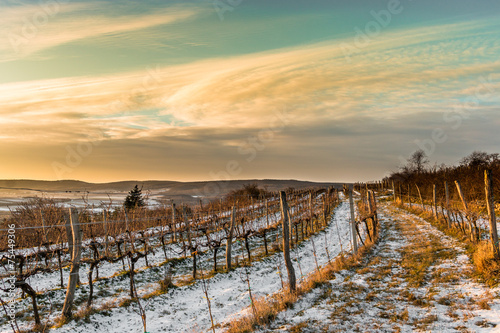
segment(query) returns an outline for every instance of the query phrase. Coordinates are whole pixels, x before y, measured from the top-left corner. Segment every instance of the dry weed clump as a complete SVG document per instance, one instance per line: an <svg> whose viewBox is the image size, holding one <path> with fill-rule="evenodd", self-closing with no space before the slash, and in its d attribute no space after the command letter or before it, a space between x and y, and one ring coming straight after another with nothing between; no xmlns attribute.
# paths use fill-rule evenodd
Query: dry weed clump
<svg viewBox="0 0 500 333"><path fill-rule="evenodd" d="M485 280L489 285L495 285L499 283L500 279L500 260L496 259L494 255L493 249L489 241L481 241L476 247L472 257L476 270Z"/></svg>

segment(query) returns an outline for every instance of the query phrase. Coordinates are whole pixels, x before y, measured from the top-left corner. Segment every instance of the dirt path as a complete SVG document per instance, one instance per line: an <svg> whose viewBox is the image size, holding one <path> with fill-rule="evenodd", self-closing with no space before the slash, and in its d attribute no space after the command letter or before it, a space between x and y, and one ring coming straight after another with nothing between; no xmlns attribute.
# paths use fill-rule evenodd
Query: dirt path
<svg viewBox="0 0 500 333"><path fill-rule="evenodd" d="M292 309L280 314L271 327L261 332L281 331L292 332L410 332L414 331L453 332L500 332L500 288L492 289L474 282L468 257L456 241L446 236L423 220L387 205L382 205L381 223L382 229L379 243L361 266L355 270L343 270L335 279L316 289L298 302Z"/></svg>

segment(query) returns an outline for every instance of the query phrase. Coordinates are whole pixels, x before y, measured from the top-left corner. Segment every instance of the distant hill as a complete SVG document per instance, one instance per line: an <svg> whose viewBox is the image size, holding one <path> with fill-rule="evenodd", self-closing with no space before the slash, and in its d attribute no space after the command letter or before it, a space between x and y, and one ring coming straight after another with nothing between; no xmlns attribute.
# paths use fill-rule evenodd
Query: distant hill
<svg viewBox="0 0 500 333"><path fill-rule="evenodd" d="M40 180L0 180L0 188L38 191L49 192L74 191L120 191L128 191L136 184L144 184L144 188L155 189L166 188L179 183L174 181L125 181L105 183L91 183L82 181L74 180L44 181Z"/></svg>
<svg viewBox="0 0 500 333"><path fill-rule="evenodd" d="M240 189L247 184L254 184L269 191L276 191L285 189L290 187L298 189L334 186L341 189L342 183L322 183L293 180L274 180L270 179L258 180L205 181L199 182L157 181L125 181L105 183L92 183L74 180L49 181L33 180L0 180L0 218L10 216L10 209L16 209L19 203L29 198L44 196L49 197L73 207L83 207L89 204L113 203L113 205L121 205L126 195L136 184L143 188L143 193L147 194L149 204L174 201L178 203L197 204L200 200L204 203L225 195L234 190Z"/></svg>
<svg viewBox="0 0 500 333"><path fill-rule="evenodd" d="M127 192L136 185L143 186L143 190L168 190L169 195L201 195L207 197L214 196L214 194L223 195L229 192L240 188L247 184L255 184L270 191L276 191L291 187L298 189L317 187L326 187L330 186L341 187L342 183L322 183L293 180L278 180L270 179L258 180L254 179L252 180L205 181L199 182L157 181L125 181L105 183L92 183L74 180L47 181L35 180L0 180L0 189L18 190L22 191L55 192L82 192L86 191L91 192Z"/></svg>

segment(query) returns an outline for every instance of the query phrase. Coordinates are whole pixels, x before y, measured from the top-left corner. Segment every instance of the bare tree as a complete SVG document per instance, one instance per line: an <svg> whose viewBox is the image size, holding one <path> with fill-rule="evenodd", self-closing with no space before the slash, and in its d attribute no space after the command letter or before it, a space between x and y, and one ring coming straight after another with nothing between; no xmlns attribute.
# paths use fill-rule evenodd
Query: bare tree
<svg viewBox="0 0 500 333"><path fill-rule="evenodd" d="M493 154L489 154L485 152L481 151L474 151L469 155L461 159L460 164L461 166L465 166L473 168L479 168L487 166L492 163L498 162L499 160L499 154L497 153Z"/></svg>
<svg viewBox="0 0 500 333"><path fill-rule="evenodd" d="M413 153L407 161L406 165L402 167L402 170L410 173L414 172L418 174L422 173L425 169L426 165L430 162L425 152L421 149L419 149Z"/></svg>

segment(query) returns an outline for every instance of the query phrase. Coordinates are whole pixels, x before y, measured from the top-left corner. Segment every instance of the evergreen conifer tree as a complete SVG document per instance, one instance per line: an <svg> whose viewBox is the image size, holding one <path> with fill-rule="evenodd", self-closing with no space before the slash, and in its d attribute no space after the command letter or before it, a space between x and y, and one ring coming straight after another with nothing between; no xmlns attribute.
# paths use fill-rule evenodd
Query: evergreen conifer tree
<svg viewBox="0 0 500 333"><path fill-rule="evenodd" d="M124 203L124 207L128 210L137 208L145 206L145 203L142 194L142 187L140 190L136 184L135 187L130 191L125 199Z"/></svg>

